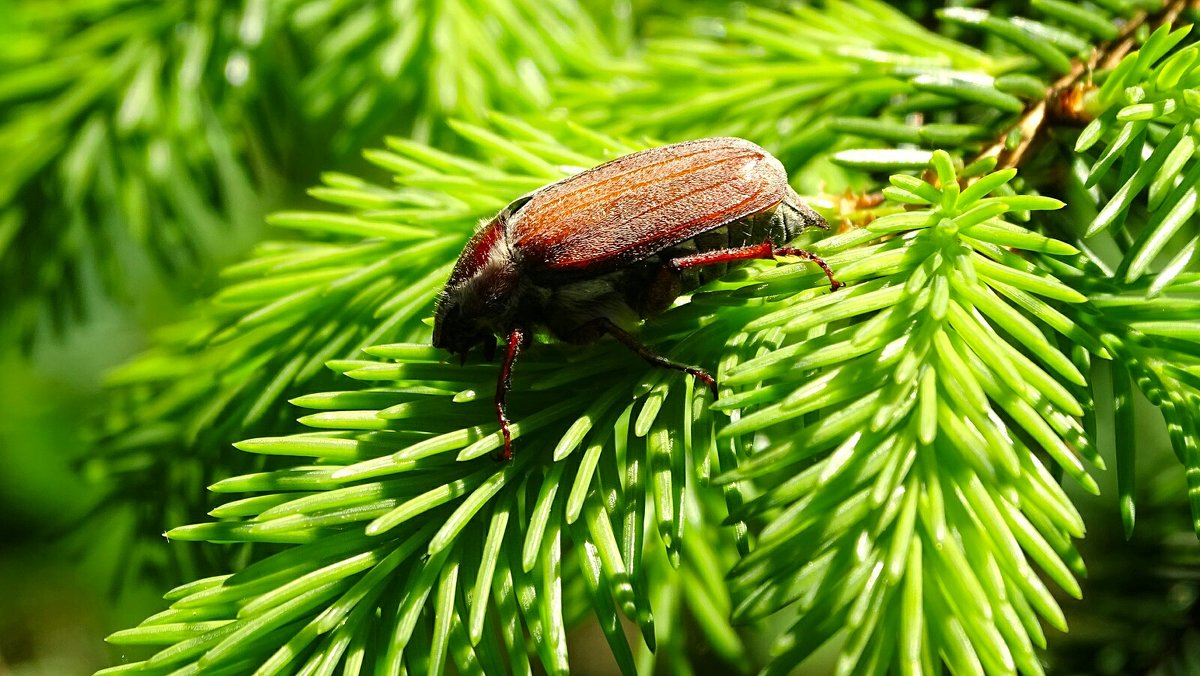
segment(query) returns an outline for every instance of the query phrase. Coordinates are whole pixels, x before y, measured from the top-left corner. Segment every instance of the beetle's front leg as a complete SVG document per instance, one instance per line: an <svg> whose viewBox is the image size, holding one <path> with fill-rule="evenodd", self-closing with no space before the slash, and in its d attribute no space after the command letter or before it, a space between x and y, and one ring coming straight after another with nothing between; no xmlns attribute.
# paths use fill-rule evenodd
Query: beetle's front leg
<svg viewBox="0 0 1200 676"><path fill-rule="evenodd" d="M692 267L761 259L774 259L779 256L797 256L813 262L822 269L830 281L831 289L835 291L844 285L835 279L832 270L824 260L812 253L802 249L791 247L776 247L768 240L763 242L742 247L715 250L683 256L667 261L665 265L674 270L681 270Z"/></svg>
<svg viewBox="0 0 1200 676"><path fill-rule="evenodd" d="M506 414L506 402L508 393L511 388L511 376L512 368L521 349L526 339L526 332L523 328L517 327L511 330L507 339L507 347L498 378L494 399L495 410L504 442L504 446L498 460L503 461L512 460L512 445L510 423Z"/></svg>
<svg viewBox="0 0 1200 676"><path fill-rule="evenodd" d="M706 371L697 367L673 361L659 355L639 341L631 334L622 329L609 319L605 318L599 318L590 323L587 329L595 330L599 333L607 333L648 362L655 366L684 372L691 375L704 383L712 393L714 398L718 397L718 390L717 383L714 377Z"/></svg>

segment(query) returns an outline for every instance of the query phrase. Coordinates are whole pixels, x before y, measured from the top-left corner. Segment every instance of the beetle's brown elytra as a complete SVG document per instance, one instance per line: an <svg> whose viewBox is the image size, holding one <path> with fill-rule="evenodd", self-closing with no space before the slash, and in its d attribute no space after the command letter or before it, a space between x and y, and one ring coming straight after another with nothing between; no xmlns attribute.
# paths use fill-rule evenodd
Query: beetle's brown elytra
<svg viewBox="0 0 1200 676"><path fill-rule="evenodd" d="M488 354L495 351L497 334L505 338L506 348L495 396L495 410L504 439L503 460L512 457L511 434L505 408L513 364L534 328L543 327L559 340L587 344L608 333L656 366L684 371L703 381L716 396L716 380L703 369L670 361L652 352L622 327L667 308L680 294L724 273L730 263L795 255L817 264L826 274L834 291L841 286L826 263L813 253L775 244L790 241L805 227L829 228L824 219L800 200L788 183L786 171L778 160L753 142L729 137L702 139L655 148L621 157L521 196L480 228L467 243L437 303L432 344L462 356L478 345Z"/></svg>

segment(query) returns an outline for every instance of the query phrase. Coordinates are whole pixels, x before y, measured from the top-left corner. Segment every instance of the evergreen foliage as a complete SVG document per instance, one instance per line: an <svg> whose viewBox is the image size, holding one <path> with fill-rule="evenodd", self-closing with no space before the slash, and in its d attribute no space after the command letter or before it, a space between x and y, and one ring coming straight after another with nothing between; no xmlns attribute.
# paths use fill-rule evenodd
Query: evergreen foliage
<svg viewBox="0 0 1200 676"><path fill-rule="evenodd" d="M4 309L3 339L30 342L39 331L68 324L90 309L83 289L99 285L124 293L141 281L129 274L149 265L171 272L192 272L231 231L255 230L261 211L237 135L230 130L243 116L242 90L222 76L227 61L244 52L245 44L235 35L213 29L237 17L214 2L146 4L115 0L108 2L25 3L6 12L7 31L15 37L0 44L0 150L7 159L5 172L0 175L0 246L6 264L0 270L0 304Z"/></svg>
<svg viewBox="0 0 1200 676"><path fill-rule="evenodd" d="M289 186L310 184L320 170L342 167L386 131L437 140L446 140L448 118L480 119L487 110L535 112L549 105L547 78L597 69L622 42L606 42L583 5L567 0L543 8L502 0L373 1L259 0L142 3L129 0L67 0L53 3L21 3L5 16L16 39L0 44L0 149L10 162L0 181L0 252L38 252L38 256L7 255L0 276L0 306L5 308L4 338L32 343L38 335L70 324L98 300L84 290L95 287L123 299L144 283L175 285L183 297L197 292L195 278L230 253L228 240L251 242L266 206L293 199Z"/></svg>
<svg viewBox="0 0 1200 676"><path fill-rule="evenodd" d="M623 154L632 148L588 133L581 142L593 155L572 154L550 136L512 118L496 115L496 131L463 123L453 124L463 143L476 147L475 158L450 154L411 140L392 138L387 149L366 152L368 161L395 174L395 186L372 183L349 175L329 173L310 194L338 209L324 212L277 212L268 219L272 226L299 236L261 244L254 257L225 270L226 286L200 308L196 318L165 331L156 347L112 373L110 415L97 430L96 453L85 459L88 474L103 477L117 495L155 501L144 532L131 536L157 538L161 531L205 513L209 505L205 487L232 474L263 466L260 458L224 452L227 444L247 436L291 428L294 413L282 402L340 382L326 366L330 360L361 358L363 349L386 341L429 339L424 320L460 249L480 219L492 215L512 198L563 176L567 167L589 167L605 154ZM194 551L176 549L175 570L222 568L215 551L193 561ZM131 547L128 571L159 565L157 553ZM119 498L102 506L109 511L130 508ZM558 125L562 138L571 134L569 125ZM522 144L504 138L523 137Z"/></svg>
<svg viewBox="0 0 1200 676"><path fill-rule="evenodd" d="M278 212L267 220L282 236L224 272L221 289L113 378L114 392L87 466L112 486L112 508L132 498L172 540L211 543L201 568L175 543L185 574L205 575L168 593L171 608L109 638L121 646L150 646L147 659L106 671L147 673L563 672L570 666L566 635L581 622L598 624L622 672L692 668L704 649L730 669L784 673L832 640L838 672L1041 672L1066 624L1060 595L1079 597L1087 570L1074 542L1086 531L1073 487L1099 494L1100 447L1115 446L1118 506L1128 537L1135 525L1136 398L1142 395L1162 413L1200 533L1200 270L1196 265L1200 62L1195 3L1104 0L1082 6L1053 0L940 10L921 23L876 0L647 19L642 54L613 59L626 40L604 40L578 7L541 11L499 0L372 7L366 3L257 3L209 9L243 19L261 9L263 45L322 36L320 66L287 77L306 130L330 129L329 164L386 127L408 134L364 154L376 179L329 172L311 193L324 207ZM653 142L719 134L745 135L776 152L837 232L805 234L799 243L823 255L849 287L832 294L812 265L754 262L701 289L643 326L642 339L671 358L714 368L722 391L714 403L684 375L649 368L615 343L576 349L540 341L522 357L511 399L516 460L501 465L488 458L502 443L489 407L496 366L452 363L428 345L431 302L475 224L527 190ZM154 237L199 237L180 207ZM0 200L18 237L25 202ZM210 143L193 170L211 181L214 156ZM93 184L68 181L72 209ZM245 154L232 149L230 169L248 173ZM400 123L388 111L402 103L414 116ZM765 656L747 636L770 637ZM88 127L61 122L60 136ZM469 48L446 52L453 35Z"/></svg>

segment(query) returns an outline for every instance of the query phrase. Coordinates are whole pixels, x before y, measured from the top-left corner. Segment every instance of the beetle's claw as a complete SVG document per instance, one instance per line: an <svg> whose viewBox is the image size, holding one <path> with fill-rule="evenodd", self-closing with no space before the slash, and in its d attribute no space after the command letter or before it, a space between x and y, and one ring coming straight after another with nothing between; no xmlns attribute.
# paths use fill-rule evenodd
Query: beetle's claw
<svg viewBox="0 0 1200 676"><path fill-rule="evenodd" d="M503 447L494 457L497 462L510 462L513 456L511 434L508 422L505 420L502 425L501 429L504 441Z"/></svg>
<svg viewBox="0 0 1200 676"><path fill-rule="evenodd" d="M697 368L692 368L687 371L706 385L715 399L719 398L718 386L715 378L705 371Z"/></svg>

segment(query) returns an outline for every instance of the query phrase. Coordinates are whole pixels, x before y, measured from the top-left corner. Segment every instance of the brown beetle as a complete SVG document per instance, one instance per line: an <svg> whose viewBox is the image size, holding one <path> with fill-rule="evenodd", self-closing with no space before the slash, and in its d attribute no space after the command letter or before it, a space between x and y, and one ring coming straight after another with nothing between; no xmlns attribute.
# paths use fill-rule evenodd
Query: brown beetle
<svg viewBox="0 0 1200 676"><path fill-rule="evenodd" d="M722 274L732 262L796 255L819 265L835 290L841 286L826 263L808 251L774 244L791 240L806 226L829 227L825 220L796 196L779 161L756 144L738 138L709 138L660 147L621 157L521 196L483 224L466 245L437 304L432 344L463 356L476 345L491 359L498 335L508 340L495 394L495 409L505 441L501 459L511 459L511 436L505 406L513 362L535 327L546 327L555 338L573 343L589 343L608 333L654 365L684 371L703 381L717 395L715 378L702 369L668 360L653 352L621 327L667 308L678 295Z"/></svg>

